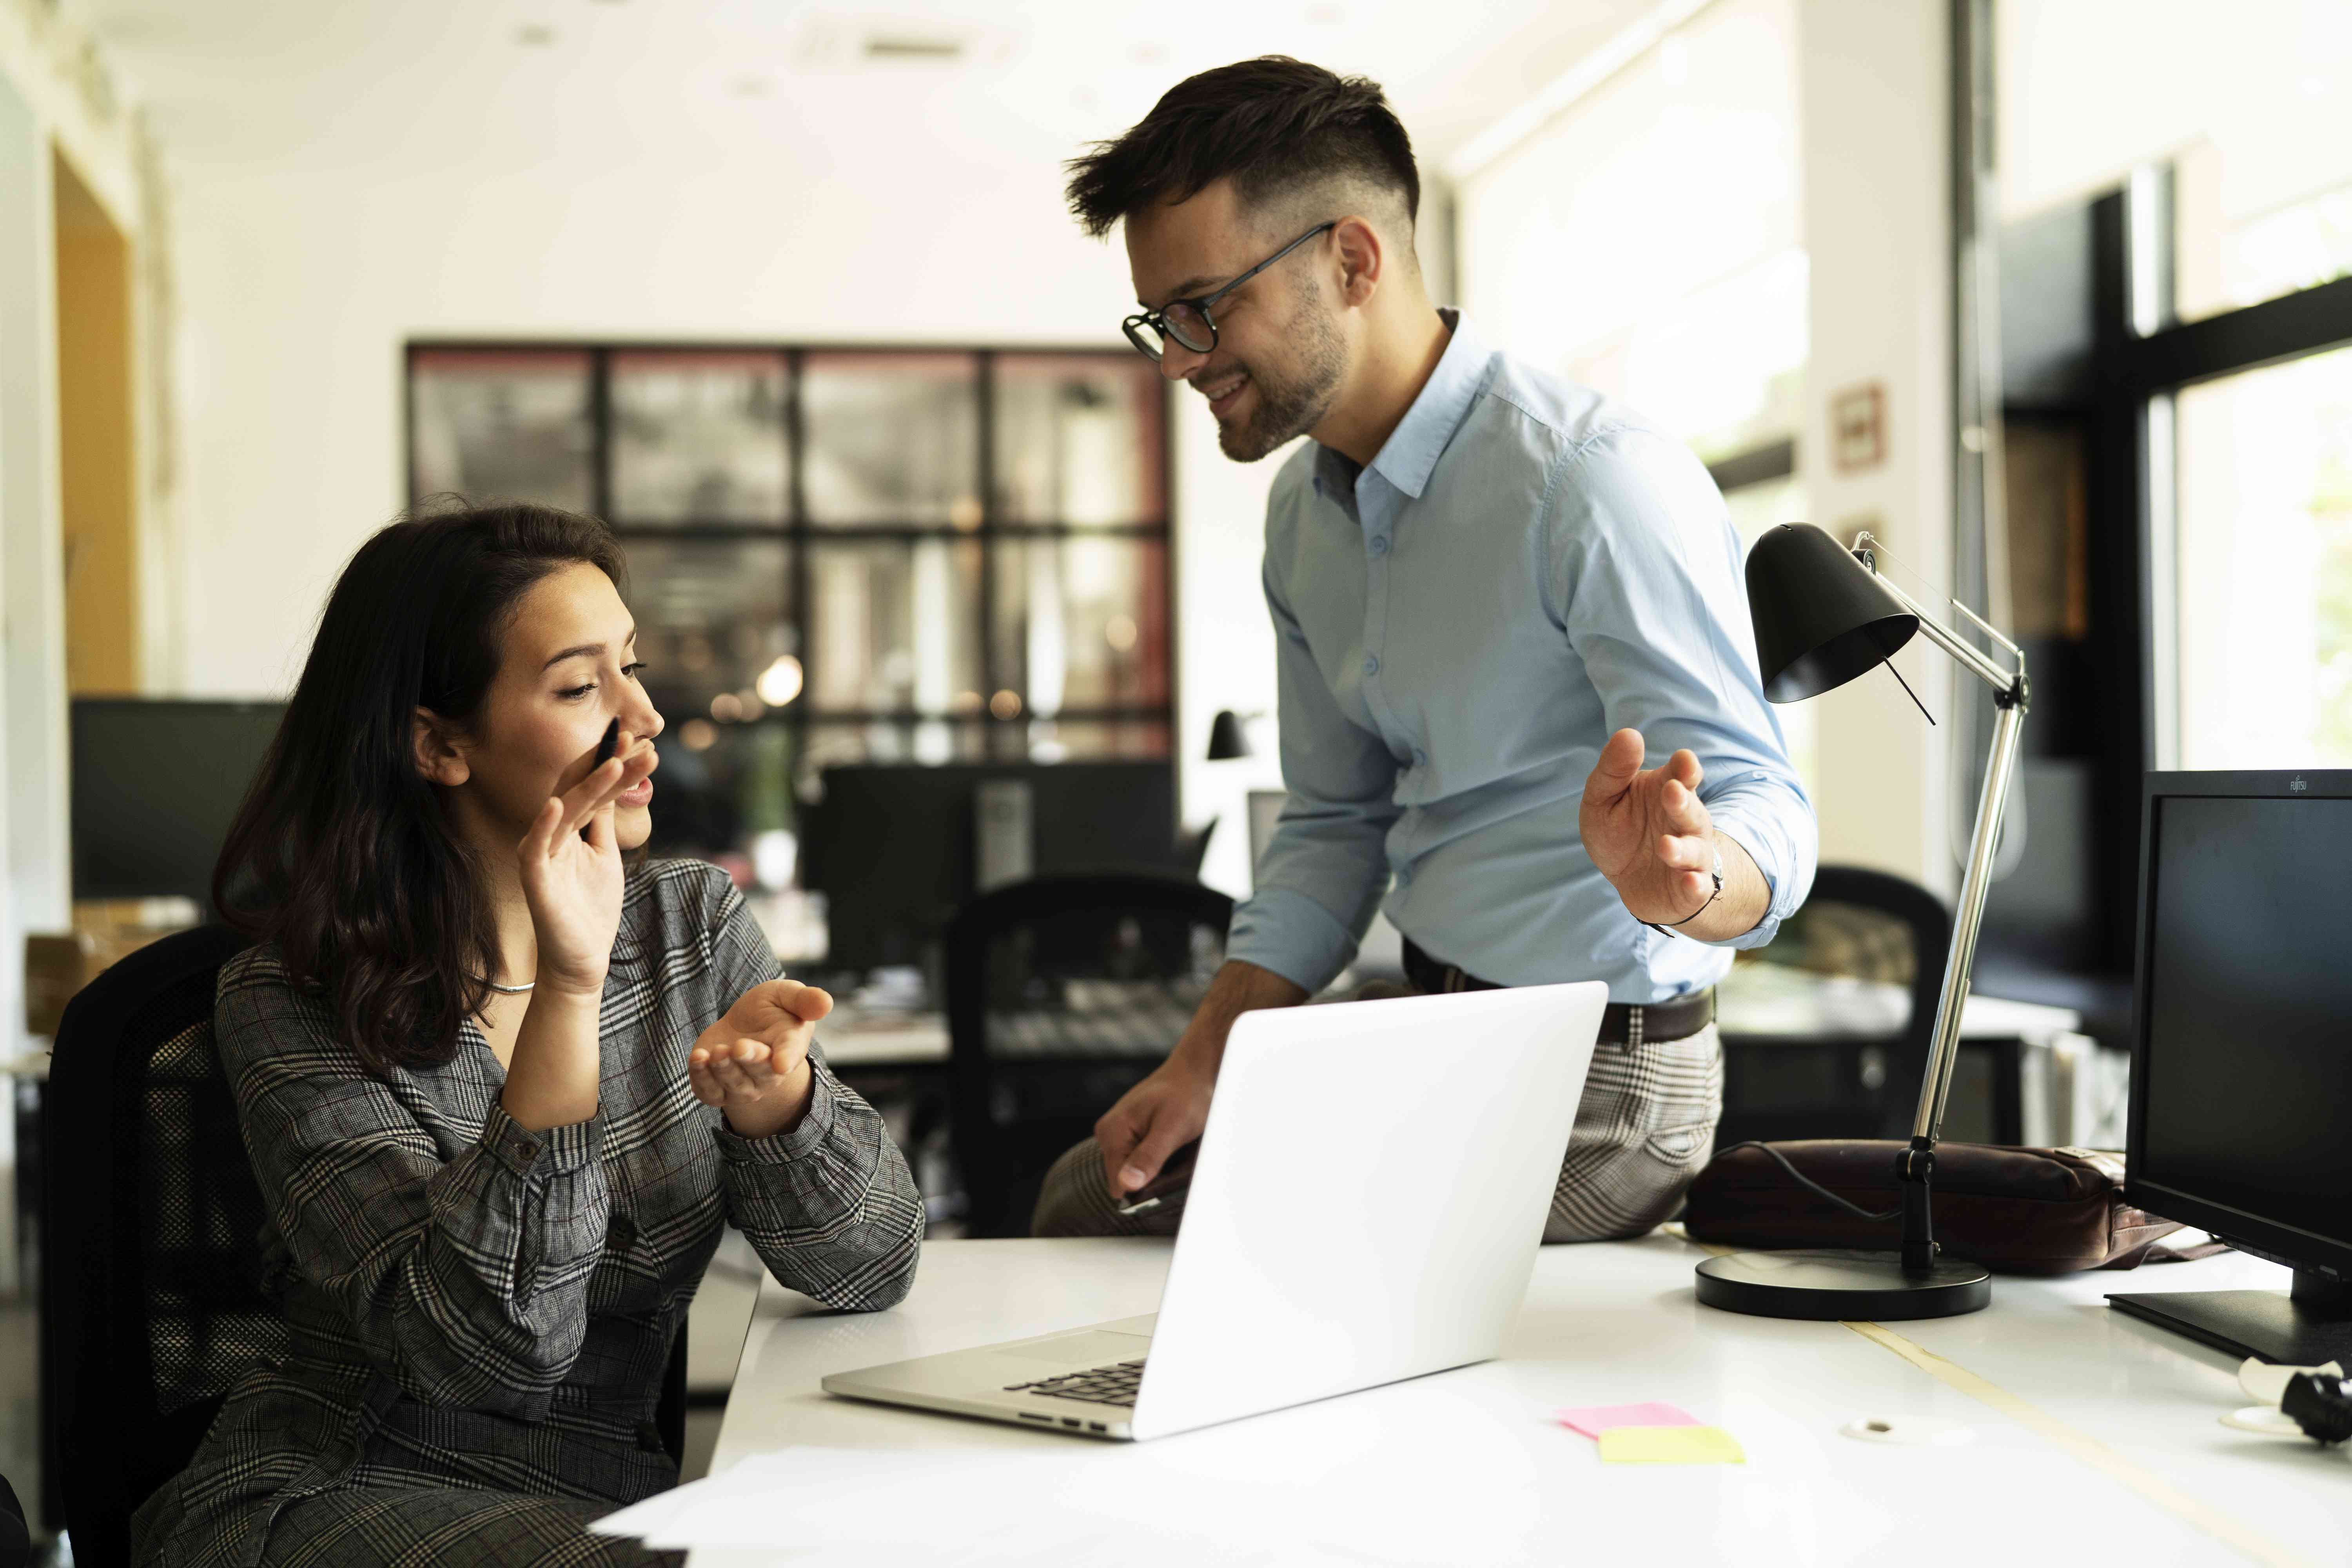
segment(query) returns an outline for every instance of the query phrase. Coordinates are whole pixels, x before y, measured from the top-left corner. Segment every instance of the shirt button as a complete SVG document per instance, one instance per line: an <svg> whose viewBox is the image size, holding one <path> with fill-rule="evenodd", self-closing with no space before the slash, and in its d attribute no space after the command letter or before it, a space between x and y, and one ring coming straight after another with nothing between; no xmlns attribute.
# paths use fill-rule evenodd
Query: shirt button
<svg viewBox="0 0 2352 1568"><path fill-rule="evenodd" d="M1362 665L1362 672L1367 678L1376 675L1380 668L1380 661L1377 657L1367 655Z"/></svg>
<svg viewBox="0 0 2352 1568"><path fill-rule="evenodd" d="M1396 873L1396 879L1400 886L1409 886L1412 879L1412 871L1411 866L1404 866L1399 868Z"/></svg>
<svg viewBox="0 0 2352 1568"><path fill-rule="evenodd" d="M527 1140L520 1142L518 1146L518 1152L527 1159L535 1157L539 1147L535 1142Z"/></svg>
<svg viewBox="0 0 2352 1568"><path fill-rule="evenodd" d="M1415 766L1426 766L1428 763L1426 752L1417 748L1412 752L1412 760Z"/></svg>
<svg viewBox="0 0 2352 1568"><path fill-rule="evenodd" d="M1376 557L1384 556L1389 548L1389 539L1383 535L1376 535L1370 540L1369 547L1370 554Z"/></svg>

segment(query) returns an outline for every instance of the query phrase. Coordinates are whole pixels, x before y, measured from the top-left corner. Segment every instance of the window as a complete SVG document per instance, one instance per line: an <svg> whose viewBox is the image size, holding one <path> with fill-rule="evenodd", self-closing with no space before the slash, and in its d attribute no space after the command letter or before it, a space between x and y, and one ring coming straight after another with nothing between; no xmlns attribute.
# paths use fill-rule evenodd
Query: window
<svg viewBox="0 0 2352 1568"><path fill-rule="evenodd" d="M2343 134L2345 97L2352 91L2352 8L2336 0L2286 0L2223 8L2198 0L2141 0L2121 8L2109 0L1996 0L2001 207L2011 218L2039 213L2126 178L2134 168L2159 160L2174 168L2174 217L2163 245L2172 277L2176 319L2193 321L2325 282L2352 270L2352 138Z"/></svg>
<svg viewBox="0 0 2352 1568"><path fill-rule="evenodd" d="M2188 386L2177 395L2177 619L2180 765L2193 769L2352 767L2352 347Z"/></svg>
<svg viewBox="0 0 2352 1568"><path fill-rule="evenodd" d="M1790 0L1718 0L1518 143L1473 170L1459 170L1463 297L1487 333L1528 357L1624 401L1693 445L1710 462L1794 437L1801 424L1807 333L1807 259L1802 248L1794 7Z"/></svg>
<svg viewBox="0 0 2352 1568"><path fill-rule="evenodd" d="M1132 353L427 343L408 352L412 495L532 500L605 517L625 546L649 692L667 720L656 831L662 848L774 860L795 808L831 763L1170 758L1173 722L1166 408L1160 377Z"/></svg>
<svg viewBox="0 0 2352 1568"><path fill-rule="evenodd" d="M1743 548L1772 524L1808 519L1794 440L1802 421L1808 331L1808 258L1802 247L1795 8L1790 0L1717 0L1520 141L1472 167L1456 167L1464 303L1485 333L1519 353L1623 402L1689 444L1715 473ZM1794 768L1810 787L1813 776L1815 708L1794 704L1775 708Z"/></svg>

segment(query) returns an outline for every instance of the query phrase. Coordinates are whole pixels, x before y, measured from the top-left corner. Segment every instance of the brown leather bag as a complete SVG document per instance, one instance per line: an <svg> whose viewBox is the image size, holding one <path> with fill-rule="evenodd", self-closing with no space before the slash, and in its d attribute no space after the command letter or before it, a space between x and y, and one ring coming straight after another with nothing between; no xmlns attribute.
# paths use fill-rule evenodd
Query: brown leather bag
<svg viewBox="0 0 2352 1568"><path fill-rule="evenodd" d="M1932 1185L1933 1233L1945 1250L1997 1272L2050 1275L2086 1269L2137 1268L2158 1240L2181 1227L2123 1202L2124 1155L2075 1148L2047 1149L1947 1142L1937 1145ZM1894 1163L1902 1143L1889 1140L1780 1141L1769 1146L1811 1180L1865 1211L1893 1213L1872 1222L1840 1209L1798 1182L1759 1143L1737 1144L1718 1153L1695 1180L1682 1217L1686 1232L1696 1241L1749 1248L1827 1247L1894 1249L1901 1241L1900 1187Z"/></svg>

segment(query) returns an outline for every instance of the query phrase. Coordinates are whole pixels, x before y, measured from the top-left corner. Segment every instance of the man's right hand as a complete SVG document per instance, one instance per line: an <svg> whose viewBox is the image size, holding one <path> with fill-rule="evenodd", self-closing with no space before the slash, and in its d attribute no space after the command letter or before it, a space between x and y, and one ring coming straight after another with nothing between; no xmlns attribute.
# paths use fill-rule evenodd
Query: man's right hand
<svg viewBox="0 0 2352 1568"><path fill-rule="evenodd" d="M1096 1137L1102 1153L1108 1189L1115 1203L1150 1181L1171 1153L1199 1137L1204 1126L1213 1091L1214 1073L1202 1071L1181 1055L1172 1057L1126 1094L1096 1123Z"/></svg>
<svg viewBox="0 0 2352 1568"><path fill-rule="evenodd" d="M1095 1125L1109 1192L1115 1203L1153 1179L1172 1152L1199 1137L1203 1130L1227 1037L1239 1014L1258 1008L1294 1005L1307 1001L1308 993L1281 975L1240 959L1223 963L1176 1047L1162 1065L1122 1098Z"/></svg>

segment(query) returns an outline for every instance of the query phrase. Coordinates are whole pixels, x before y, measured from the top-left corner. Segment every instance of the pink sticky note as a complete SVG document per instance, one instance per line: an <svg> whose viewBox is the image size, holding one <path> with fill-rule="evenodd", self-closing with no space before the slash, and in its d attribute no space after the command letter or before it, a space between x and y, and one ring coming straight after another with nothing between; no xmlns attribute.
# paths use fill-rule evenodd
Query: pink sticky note
<svg viewBox="0 0 2352 1568"><path fill-rule="evenodd" d="M1583 1435L1597 1439L1603 1431L1616 1427L1668 1426L1692 1426L1701 1425L1696 1418L1675 1405L1652 1402L1615 1405L1564 1408L1556 1412L1557 1420Z"/></svg>

